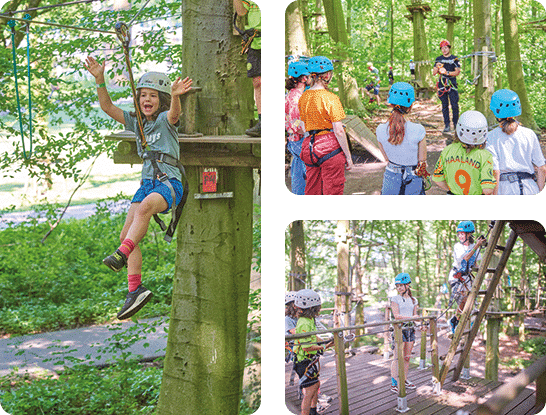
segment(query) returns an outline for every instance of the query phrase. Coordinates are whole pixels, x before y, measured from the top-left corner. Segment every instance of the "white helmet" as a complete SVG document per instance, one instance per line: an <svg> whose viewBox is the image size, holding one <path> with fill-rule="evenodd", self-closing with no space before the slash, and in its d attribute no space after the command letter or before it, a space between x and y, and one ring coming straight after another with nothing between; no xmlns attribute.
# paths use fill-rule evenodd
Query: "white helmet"
<svg viewBox="0 0 546 415"><path fill-rule="evenodd" d="M459 118L456 128L457 135L460 141L469 145L479 145L485 142L486 140L488 129L488 123L486 118L480 111L466 111Z"/></svg>
<svg viewBox="0 0 546 415"><path fill-rule="evenodd" d="M158 72L147 72L140 78L137 85L136 89L144 88L148 88L152 89L169 94L171 93L171 82L169 78L166 74Z"/></svg>
<svg viewBox="0 0 546 415"><path fill-rule="evenodd" d="M296 298L296 291L290 291L286 293L285 294L285 305L291 302L294 302Z"/></svg>
<svg viewBox="0 0 546 415"><path fill-rule="evenodd" d="M321 305L321 299L318 293L312 290L308 289L302 289L296 293L295 305L301 309L305 309Z"/></svg>

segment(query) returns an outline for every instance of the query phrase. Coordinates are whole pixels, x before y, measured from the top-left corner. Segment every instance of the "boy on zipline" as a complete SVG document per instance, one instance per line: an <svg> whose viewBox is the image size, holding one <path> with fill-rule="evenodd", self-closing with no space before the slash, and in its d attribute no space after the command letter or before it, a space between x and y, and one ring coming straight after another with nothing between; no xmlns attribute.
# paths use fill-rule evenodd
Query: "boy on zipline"
<svg viewBox="0 0 546 415"><path fill-rule="evenodd" d="M146 233L152 216L159 213L166 213L182 200L184 190L181 181L181 174L173 160L177 161L180 153L177 128L181 111L180 96L189 91L193 81L188 78L183 79L179 78L172 84L166 73L148 72L141 77L136 87L139 107L134 109L141 113L144 124L144 131L147 147L143 150L139 131L136 113L124 111L113 104L106 87L104 74L105 62L101 65L92 57L87 57L84 67L95 77L99 102L102 110L113 119L124 125L126 129L137 134L137 147L139 156L144 158L143 162L141 186L133 198L120 236L121 244L117 250L103 260L104 264L116 272L127 266L128 274L128 293L124 305L116 316L120 319L126 319L135 315L149 300L153 293L141 284L142 254L138 245ZM158 179L158 173L153 166L158 164L146 156L151 153L165 161L161 163L161 172L165 173L168 179L163 181L170 183L175 195L175 201L169 186Z"/></svg>

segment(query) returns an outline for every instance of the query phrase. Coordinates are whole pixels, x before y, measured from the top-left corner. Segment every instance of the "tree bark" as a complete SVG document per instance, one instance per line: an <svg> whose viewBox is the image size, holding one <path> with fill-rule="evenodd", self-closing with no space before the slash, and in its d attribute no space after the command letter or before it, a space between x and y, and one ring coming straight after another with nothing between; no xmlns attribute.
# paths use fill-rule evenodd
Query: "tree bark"
<svg viewBox="0 0 546 415"><path fill-rule="evenodd" d="M324 9L326 17L329 35L337 45L336 51L337 57L341 60L342 64L341 76L337 79L339 87L339 97L344 107L350 108L356 111L366 111L361 99L356 80L349 75L350 69L350 62L348 62L348 55L344 48L349 47L349 40L346 28L341 0L324 0Z"/></svg>
<svg viewBox="0 0 546 415"><path fill-rule="evenodd" d="M246 75L246 55L241 55L240 36L233 36L233 18L234 12L231 0L204 0L195 2L185 1L181 3L183 29L183 65L182 72L184 76L190 76L194 81L194 86L203 87L197 98L196 125L197 130L205 135L243 134L254 122L254 105L252 81Z"/></svg>
<svg viewBox="0 0 546 415"><path fill-rule="evenodd" d="M336 232L337 248L337 281L335 301L336 311L336 317L341 316L343 319L336 319L337 322L336 327L346 326L350 326L350 317L351 301L350 292L351 288L349 282L349 252L348 243L349 221L345 220L339 220L337 226Z"/></svg>
<svg viewBox="0 0 546 415"><path fill-rule="evenodd" d="M225 167L219 166L218 176L225 188L233 191L233 198L207 199L196 199L190 194L177 233L177 255L174 279L172 308L164 369L156 415L191 415L199 413L238 413L241 398L246 349L247 321L252 249L253 174L252 167ZM184 76L189 76L204 89L198 98L197 130L206 134L236 134L244 130L252 116L253 101L251 81L246 78L244 57L239 55L240 39L232 34L233 9L231 0L202 0L198 2L182 2L184 37ZM200 184L199 166L188 166L187 173L190 189L196 194Z"/></svg>
<svg viewBox="0 0 546 415"><path fill-rule="evenodd" d="M418 80L423 88L431 88L433 85L432 74L432 70L429 57L425 26L425 15L423 11L419 9L413 9L412 13L413 31L413 37L414 55L416 79Z"/></svg>
<svg viewBox="0 0 546 415"><path fill-rule="evenodd" d="M490 57L486 55L483 55L473 57L475 63L474 67L477 74L481 74L478 79L475 89L475 109L480 112L487 115L489 124L495 124L495 117L489 109L491 97L494 91L493 72L493 68ZM491 41L492 37L491 18L491 0L475 0L473 9L474 11L474 52L490 52L493 50Z"/></svg>
<svg viewBox="0 0 546 415"><path fill-rule="evenodd" d="M305 28L303 18L303 12L300 0L296 0L289 4L286 10L285 17L285 26L286 30L285 35L285 50L287 55L302 56L310 56Z"/></svg>
<svg viewBox="0 0 546 415"><path fill-rule="evenodd" d="M304 231L303 226L303 221L300 220L292 222L289 226L290 238L290 276L289 291L298 291L306 287L306 282L307 278L306 271Z"/></svg>
<svg viewBox="0 0 546 415"><path fill-rule="evenodd" d="M516 0L503 0L502 3L505 52L506 57L507 73L510 89L516 92L519 96L522 108L522 113L519 119L523 125L534 130L539 130L533 115L532 108L526 90L522 65L519 41Z"/></svg>

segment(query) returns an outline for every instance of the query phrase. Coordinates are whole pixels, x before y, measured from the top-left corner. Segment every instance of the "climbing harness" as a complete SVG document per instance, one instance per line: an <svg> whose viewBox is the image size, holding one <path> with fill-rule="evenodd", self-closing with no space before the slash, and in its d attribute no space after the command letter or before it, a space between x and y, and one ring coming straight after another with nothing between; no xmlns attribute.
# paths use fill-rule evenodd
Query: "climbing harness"
<svg viewBox="0 0 546 415"><path fill-rule="evenodd" d="M461 268L458 269L454 268L455 271L458 271L455 276L459 281L454 284L452 288L452 295L446 309L436 318L439 319L446 314L456 300L458 300L462 295L461 289L464 287L469 293L468 282L472 287L474 276L471 271L471 264L463 259L461 263ZM490 233L494 226L496 221L492 220L489 225L487 234L485 236L481 235L479 238L483 238L487 241ZM471 258L475 258L474 262L478 258L481 251L482 247L487 245L488 244L481 245L475 253ZM466 270L466 274L462 272ZM466 276L469 278L464 278Z"/></svg>
<svg viewBox="0 0 546 415"><path fill-rule="evenodd" d="M261 37L261 32L255 28L251 28L244 31L238 27L236 23L238 16L236 12L234 15L233 24L237 32L241 35L242 39L241 43L242 45L242 49L240 53L242 55L247 53L255 37Z"/></svg>
<svg viewBox="0 0 546 415"><path fill-rule="evenodd" d="M404 195L406 188L413 180L415 176L420 177L417 172L418 165L400 165L391 161L390 160L385 169L393 173L402 175L400 189L398 195ZM423 190L429 190L425 188L425 179L423 176Z"/></svg>
<svg viewBox="0 0 546 415"><path fill-rule="evenodd" d="M309 131L310 139L309 145L308 150L309 148L309 154L311 162L310 164L306 163L305 164L310 167L319 167L326 161L338 154L342 152L341 148L336 149L329 153L321 157L318 156L314 151L314 146L316 135L320 132L326 131L333 132L333 129L319 129L317 130L313 130Z"/></svg>
<svg viewBox="0 0 546 415"><path fill-rule="evenodd" d="M124 22L117 22L115 26L116 33L123 47L128 75L133 97L138 127L138 134L140 137L143 153L141 157L145 160L149 160L152 165L154 177L169 188L172 198L172 203L171 207L172 217L168 227L157 214L153 215L155 221L166 234L163 239L168 242L171 242L178 222L187 199L189 189L184 167L178 159L167 154L157 151L146 150L148 146L145 135L143 122L132 71L129 52L130 36L129 28ZM158 163L164 163L171 166L177 167L180 171L183 182L183 195L180 202L176 204L176 195L173 187L169 180L168 175L161 170Z"/></svg>
<svg viewBox="0 0 546 415"><path fill-rule="evenodd" d="M536 175L526 172L507 172L500 174L500 181L508 181L512 183L518 182L519 185L520 195L524 195L523 180L527 179L531 179L535 181L537 180Z"/></svg>
<svg viewBox="0 0 546 415"><path fill-rule="evenodd" d="M30 14L26 13L23 20L26 21L26 46L27 62L28 94L29 130L29 140L30 144L28 157L25 148L22 114L18 85L16 57L15 38L15 28L16 22L12 19L8 21L8 24L11 28L11 38L13 62L13 69L15 84L15 88L18 112L19 125L20 129L23 153L24 158L28 160L32 154L32 146L33 142L32 131L32 111L31 88L31 77L30 54L29 29L30 25L29 21L31 18Z"/></svg>

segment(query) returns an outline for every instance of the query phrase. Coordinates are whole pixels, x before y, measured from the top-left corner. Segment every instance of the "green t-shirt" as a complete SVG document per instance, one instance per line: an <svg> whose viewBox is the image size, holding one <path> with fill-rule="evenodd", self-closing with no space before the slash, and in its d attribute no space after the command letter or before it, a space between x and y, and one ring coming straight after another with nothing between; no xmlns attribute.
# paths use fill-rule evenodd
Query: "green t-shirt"
<svg viewBox="0 0 546 415"><path fill-rule="evenodd" d="M316 343L316 335L311 335L311 336L299 339L294 340L294 349L293 349L297 356L297 361L301 361L307 359L311 355L315 355L317 351L313 351L305 352L303 349L311 346ZM317 331L314 319L304 318L306 317L299 317L295 330L295 334Z"/></svg>
<svg viewBox="0 0 546 415"><path fill-rule="evenodd" d="M493 158L491 153L484 149L473 149L468 153L459 141L444 148L436 164L432 179L437 182L441 181L445 181L452 193L459 195L481 195L483 189L492 189L496 186L496 181L493 174Z"/></svg>
<svg viewBox="0 0 546 415"><path fill-rule="evenodd" d="M245 30L252 28L257 29L255 30L261 31L261 13L259 8L254 2L250 1L243 1L244 7L248 10L247 19L248 23L245 27ZM251 45L251 49L261 49L261 37L255 37Z"/></svg>

